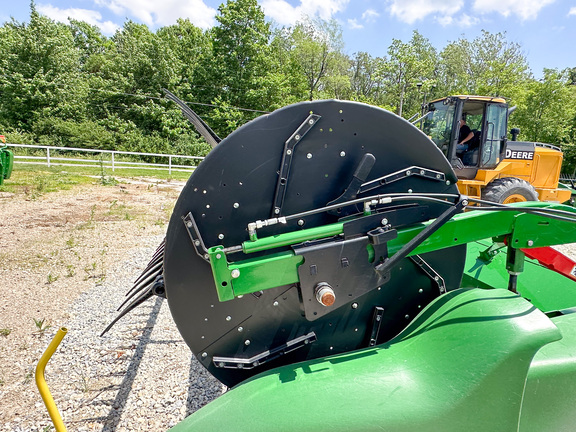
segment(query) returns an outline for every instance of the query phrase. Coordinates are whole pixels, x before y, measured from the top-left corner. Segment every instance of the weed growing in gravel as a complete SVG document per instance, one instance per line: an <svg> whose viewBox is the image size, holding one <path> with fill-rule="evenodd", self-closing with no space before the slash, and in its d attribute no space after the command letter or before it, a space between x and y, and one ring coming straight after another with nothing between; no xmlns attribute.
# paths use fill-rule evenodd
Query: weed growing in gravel
<svg viewBox="0 0 576 432"><path fill-rule="evenodd" d="M7 328L4 328L0 329L0 336L2 336L7 337L12 331L11 329Z"/></svg>
<svg viewBox="0 0 576 432"><path fill-rule="evenodd" d="M75 383L77 386L78 390L82 391L83 393L87 393L91 391L91 382L90 377L81 370L80 369L76 369L75 373L77 374L79 378Z"/></svg>
<svg viewBox="0 0 576 432"><path fill-rule="evenodd" d="M47 284L51 284L59 279L59 276L55 276L50 273L47 276Z"/></svg>
<svg viewBox="0 0 576 432"><path fill-rule="evenodd" d="M73 265L69 264L68 266L67 264L67 272L66 277L73 277L75 274L75 269Z"/></svg>
<svg viewBox="0 0 576 432"><path fill-rule="evenodd" d="M25 385L29 383L32 379L34 376L34 372L31 370L29 370L26 374L24 378L24 380L23 384Z"/></svg>
<svg viewBox="0 0 576 432"><path fill-rule="evenodd" d="M47 321L44 319L46 318L38 319L34 318L34 322L37 328L37 332L38 334L42 334L52 326L45 322Z"/></svg>
<svg viewBox="0 0 576 432"><path fill-rule="evenodd" d="M66 247L69 249L71 249L78 245L78 244L74 238L75 237L70 237L66 242Z"/></svg>

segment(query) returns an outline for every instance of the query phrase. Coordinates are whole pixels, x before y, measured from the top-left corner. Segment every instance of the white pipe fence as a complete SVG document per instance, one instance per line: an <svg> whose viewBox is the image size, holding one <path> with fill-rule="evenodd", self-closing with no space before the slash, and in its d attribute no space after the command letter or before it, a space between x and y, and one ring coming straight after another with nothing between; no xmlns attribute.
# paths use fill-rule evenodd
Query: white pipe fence
<svg viewBox="0 0 576 432"><path fill-rule="evenodd" d="M116 168L129 169L133 169L168 170L169 174L175 171L191 172L203 158L198 156L179 155L152 153L146 153L106 150L100 149L88 149L65 147L45 146L7 143L6 146L44 150L47 156L14 155L15 163L37 164L50 166L73 166L88 167L97 165L106 168L110 168L114 172ZM117 160L117 155L136 156L140 157L145 156L150 156L167 158L168 163L149 163ZM98 159L66 157L54 157L54 151L65 152L75 152L99 155ZM194 166L173 164L173 159L186 159L198 161ZM103 155L110 155L109 158L104 159Z"/></svg>

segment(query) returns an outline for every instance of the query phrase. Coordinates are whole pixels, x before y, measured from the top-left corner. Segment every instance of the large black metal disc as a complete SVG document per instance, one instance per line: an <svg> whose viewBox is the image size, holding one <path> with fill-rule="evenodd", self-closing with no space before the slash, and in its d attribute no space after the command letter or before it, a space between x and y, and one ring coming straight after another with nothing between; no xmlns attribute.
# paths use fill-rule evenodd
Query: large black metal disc
<svg viewBox="0 0 576 432"><path fill-rule="evenodd" d="M444 156L424 134L403 119L382 109L358 103L329 100L292 105L256 119L240 128L217 145L191 176L176 205L168 228L164 264L166 291L171 312L181 334L195 355L214 376L229 386L267 369L285 364L365 347L372 331L372 317L376 306L385 308L377 343L384 342L394 336L428 303L439 294L437 284L408 258L391 271L389 283L367 293L346 305L314 321L307 321L302 310L298 284L281 286L225 302L218 301L210 265L196 252L181 218L191 212L207 247L218 245L234 246L248 240L247 223L271 217L285 145L311 113L321 117L298 142L293 150L281 215L288 215L322 207L340 196L351 181L353 174L365 153L373 154L376 160L367 182L415 165L445 175L442 180L413 176L384 185L364 194L385 193L457 193L456 177ZM316 333L317 341L250 370L221 368L212 361L214 356L248 358L310 333ZM465 247L457 247L421 256L444 279L449 290L459 286L464 264ZM324 212L303 219L304 226L295 221L263 229L258 236L270 235L333 223L340 216ZM446 209L446 205L426 204L428 217L435 217ZM238 253L229 256L229 260L240 260L254 257Z"/></svg>

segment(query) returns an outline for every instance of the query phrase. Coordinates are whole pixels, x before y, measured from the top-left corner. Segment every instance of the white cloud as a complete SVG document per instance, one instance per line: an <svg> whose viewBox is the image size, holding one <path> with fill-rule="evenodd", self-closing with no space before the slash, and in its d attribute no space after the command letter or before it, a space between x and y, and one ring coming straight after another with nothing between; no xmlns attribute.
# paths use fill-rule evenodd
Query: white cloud
<svg viewBox="0 0 576 432"><path fill-rule="evenodd" d="M456 22L459 27L464 27L462 28L470 27L479 23L479 18L475 17L469 15L464 13L458 18Z"/></svg>
<svg viewBox="0 0 576 432"><path fill-rule="evenodd" d="M568 16L573 15L575 15L576 17L576 7L572 7L568 13Z"/></svg>
<svg viewBox="0 0 576 432"><path fill-rule="evenodd" d="M351 29L361 29L365 27L363 25L358 23L357 19L349 19L347 20L348 24L348 27Z"/></svg>
<svg viewBox="0 0 576 432"><path fill-rule="evenodd" d="M314 17L317 16L325 20L331 19L336 13L344 11L350 0L313 0L301 1L298 6L293 6L285 0L262 0L261 5L266 15L282 25L288 25L293 24L304 16Z"/></svg>
<svg viewBox="0 0 576 432"><path fill-rule="evenodd" d="M390 3L390 11L392 15L397 17L401 21L411 24L418 20L422 20L429 15L437 14L444 17L450 17L460 11L463 6L463 0L444 0L435 2L428 0L392 0Z"/></svg>
<svg viewBox="0 0 576 432"><path fill-rule="evenodd" d="M370 23L375 21L380 15L379 13L372 9L367 9L362 15L362 19L367 22Z"/></svg>
<svg viewBox="0 0 576 432"><path fill-rule="evenodd" d="M554 2L556 0L474 0L473 7L476 12L483 14L493 12L498 12L506 17L513 14L518 16L523 20L535 19L542 8Z"/></svg>
<svg viewBox="0 0 576 432"><path fill-rule="evenodd" d="M444 27L452 25L452 24L454 21L453 17L448 15L439 17L436 19L439 24Z"/></svg>
<svg viewBox="0 0 576 432"><path fill-rule="evenodd" d="M45 15L54 20L67 23L69 18L80 21L84 21L101 29L104 34L111 35L120 27L111 21L102 21L102 16L99 12L94 10L73 8L64 9L60 9L49 4L38 4L37 9L41 14Z"/></svg>
<svg viewBox="0 0 576 432"><path fill-rule="evenodd" d="M198 27L206 29L212 27L215 23L215 18L216 10L206 5L203 0L189 0L185 1L179 0L95 0L96 4L107 8L115 14L121 16L128 14L133 16L138 20L152 27L159 26L164 26L174 24L178 18L187 18Z"/></svg>

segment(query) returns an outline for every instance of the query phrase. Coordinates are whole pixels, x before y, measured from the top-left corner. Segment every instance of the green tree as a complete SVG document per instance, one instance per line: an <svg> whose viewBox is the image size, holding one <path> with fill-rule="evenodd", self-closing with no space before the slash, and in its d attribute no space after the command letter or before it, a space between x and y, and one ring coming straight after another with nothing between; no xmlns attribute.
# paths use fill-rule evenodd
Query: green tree
<svg viewBox="0 0 576 432"><path fill-rule="evenodd" d="M0 85L3 101L0 105L0 122L5 128L33 132L34 123L41 119L51 118L80 119L85 115L84 104L86 88L81 81L78 52L75 48L72 34L67 26L53 21L39 14L32 3L29 23L20 23L14 20L6 23L0 29Z"/></svg>
<svg viewBox="0 0 576 432"><path fill-rule="evenodd" d="M471 41L461 38L455 42L450 43L442 50L440 66L442 89L446 94L474 94L513 97L530 77L530 73L527 61L519 44L506 41L505 33L493 34L483 30L482 35Z"/></svg>
<svg viewBox="0 0 576 432"><path fill-rule="evenodd" d="M389 98L388 103L393 106L397 114L402 116L405 111L411 114L419 110L421 97L418 85L424 83L427 88L432 86L435 82L437 59L437 52L428 39L421 35L418 31L414 31L411 40L407 43L394 39L388 50L388 59L382 66L381 71Z"/></svg>
<svg viewBox="0 0 576 432"><path fill-rule="evenodd" d="M343 66L344 61L342 31L338 23L334 20L328 21L307 18L297 24L292 31L291 37L293 46L291 51L298 64L306 80L307 86L308 99L313 100L318 91L327 90L341 89L345 74Z"/></svg>
<svg viewBox="0 0 576 432"><path fill-rule="evenodd" d="M527 84L527 91L519 103L519 107L511 118L515 126L520 127L523 139L528 141L541 142L559 145L570 143L571 139L570 133L571 125L576 114L576 108L573 103L574 90L569 84L569 71L560 71L553 69L544 69L544 79L539 81L533 80Z"/></svg>

